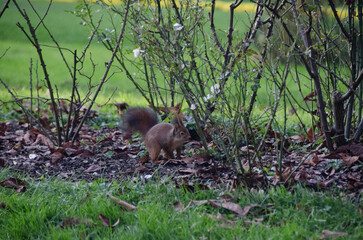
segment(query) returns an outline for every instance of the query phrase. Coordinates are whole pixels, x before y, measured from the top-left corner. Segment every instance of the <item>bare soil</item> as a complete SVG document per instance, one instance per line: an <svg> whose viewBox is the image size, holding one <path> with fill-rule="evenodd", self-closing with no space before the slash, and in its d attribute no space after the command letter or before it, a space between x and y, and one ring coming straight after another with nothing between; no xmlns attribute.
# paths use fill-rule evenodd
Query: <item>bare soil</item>
<svg viewBox="0 0 363 240"><path fill-rule="evenodd" d="M278 172L278 164L277 155L267 146L260 159L266 174L264 178L258 161L254 164L254 168L242 177L235 174L230 165L222 159L217 159L206 154L200 153L201 145L198 141L192 141L187 144L182 159L171 159L158 164L149 161L140 139L136 138L132 141L124 140L122 133L119 128L104 128L99 130L86 126L80 131L79 141L74 144L67 143L60 147L55 147L38 129L29 129L29 124L20 124L14 121L0 122L0 168L7 166L14 175L18 173L36 179L52 177L65 179L73 181L93 181L101 178L107 181L122 181L134 178L149 179L153 177L159 180L167 177L172 179L177 185L181 185L191 188L197 183L202 187L208 188L222 184L227 184L231 187L241 184L256 188L263 188L269 185L292 185L298 182L315 189L326 189L333 188L358 197L363 190L362 176L363 170L363 143L352 143L339 148L334 153L324 153L324 151L311 151L309 156L306 152L286 150L282 162L282 173ZM248 170L247 158L243 158L243 167ZM289 141L295 141L292 137Z"/></svg>

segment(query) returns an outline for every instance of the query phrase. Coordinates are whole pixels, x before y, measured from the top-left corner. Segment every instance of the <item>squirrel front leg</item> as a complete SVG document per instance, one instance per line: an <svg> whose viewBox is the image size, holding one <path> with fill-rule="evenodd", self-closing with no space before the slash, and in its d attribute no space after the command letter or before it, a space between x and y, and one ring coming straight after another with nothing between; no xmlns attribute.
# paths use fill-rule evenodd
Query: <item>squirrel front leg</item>
<svg viewBox="0 0 363 240"><path fill-rule="evenodd" d="M172 149L168 148L164 148L163 151L164 149L165 157L168 159L174 159L174 154Z"/></svg>
<svg viewBox="0 0 363 240"><path fill-rule="evenodd" d="M152 146L154 147L147 147L147 149L148 149L151 160L156 163L160 163L159 159L158 161L159 154L160 156L161 147L157 145Z"/></svg>
<svg viewBox="0 0 363 240"><path fill-rule="evenodd" d="M177 147L176 149L177 155L177 159L181 159L181 153L182 147Z"/></svg>

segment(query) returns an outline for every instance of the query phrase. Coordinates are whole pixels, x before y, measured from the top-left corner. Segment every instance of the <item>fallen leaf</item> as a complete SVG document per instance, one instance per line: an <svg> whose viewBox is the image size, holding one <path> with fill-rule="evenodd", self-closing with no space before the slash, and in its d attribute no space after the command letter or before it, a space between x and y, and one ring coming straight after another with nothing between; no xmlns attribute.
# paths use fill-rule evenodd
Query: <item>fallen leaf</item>
<svg viewBox="0 0 363 240"><path fill-rule="evenodd" d="M180 212L179 213L184 211L185 209L183 203L180 201L175 202L173 203L174 209L176 212Z"/></svg>
<svg viewBox="0 0 363 240"><path fill-rule="evenodd" d="M85 218L69 218L65 220L62 223L62 228L68 227L72 227L76 225L78 225L82 223L84 223L88 226L91 226L91 223L89 219Z"/></svg>
<svg viewBox="0 0 363 240"><path fill-rule="evenodd" d="M120 218L118 218L118 220L111 226L112 228L116 226L120 223Z"/></svg>
<svg viewBox="0 0 363 240"><path fill-rule="evenodd" d="M179 172L184 173L189 173L196 174L200 171L197 169L193 169L189 168L187 169L180 169Z"/></svg>
<svg viewBox="0 0 363 240"><path fill-rule="evenodd" d="M222 202L218 200L209 200L209 203L214 207L222 207L226 209L230 210L236 213L241 216L245 216L248 214L244 215L244 211L241 206L235 203L231 202L226 202L222 201Z"/></svg>
<svg viewBox="0 0 363 240"><path fill-rule="evenodd" d="M58 152L55 152L50 155L51 159L50 163L53 165L55 165L58 161L59 160L63 158L63 153L59 152L61 151L56 151Z"/></svg>
<svg viewBox="0 0 363 240"><path fill-rule="evenodd" d="M348 234L344 232L335 232L328 230L323 230L322 233L323 234L320 239L336 238L341 237L349 235Z"/></svg>
<svg viewBox="0 0 363 240"><path fill-rule="evenodd" d="M8 178L1 182L0 181L0 186L8 188L16 189L17 192L22 192L26 190L26 182L23 181L17 178Z"/></svg>
<svg viewBox="0 0 363 240"><path fill-rule="evenodd" d="M359 156L351 156L344 154L343 153L341 157L344 163L349 166L351 165L359 159Z"/></svg>
<svg viewBox="0 0 363 240"><path fill-rule="evenodd" d="M43 145L51 147L54 147L54 145L50 139L44 135L39 133L37 136L37 137L34 143L30 144L33 146L39 145Z"/></svg>
<svg viewBox="0 0 363 240"><path fill-rule="evenodd" d="M247 206L246 205L243 209L243 211L241 215L241 216L246 217L248 214L251 208L257 206L256 204L251 204Z"/></svg>
<svg viewBox="0 0 363 240"><path fill-rule="evenodd" d="M208 203L208 200L192 200L192 203L198 206Z"/></svg>
<svg viewBox="0 0 363 240"><path fill-rule="evenodd" d="M315 155L308 158L304 161L304 164L306 164L310 165L315 166L319 163L319 159L317 155L318 154L313 154Z"/></svg>
<svg viewBox="0 0 363 240"><path fill-rule="evenodd" d="M135 169L135 172L140 173L144 173L150 171L150 169L142 165L138 167Z"/></svg>
<svg viewBox="0 0 363 240"><path fill-rule="evenodd" d="M285 181L289 176L291 172L291 167L290 166L286 168L285 169L282 174L283 181Z"/></svg>
<svg viewBox="0 0 363 240"><path fill-rule="evenodd" d="M223 222L227 224L229 224L233 226L234 225L234 221L226 219L222 214L218 213L217 214L217 219L222 221Z"/></svg>
<svg viewBox="0 0 363 240"><path fill-rule="evenodd" d="M89 167L89 168L84 171L87 173L91 173L96 172L102 169L102 167L98 165L93 165Z"/></svg>
<svg viewBox="0 0 363 240"><path fill-rule="evenodd" d="M150 156L146 155L144 156L139 159L139 163L142 164L147 163L149 161L149 157Z"/></svg>
<svg viewBox="0 0 363 240"><path fill-rule="evenodd" d="M308 140L313 141L314 139L314 126L310 128L309 128L307 132L307 136Z"/></svg>
<svg viewBox="0 0 363 240"><path fill-rule="evenodd" d="M118 204L120 205L120 207L128 211L138 210L137 209L137 207L126 202L113 196L109 194L107 194L107 197L111 198L114 201Z"/></svg>
<svg viewBox="0 0 363 240"><path fill-rule="evenodd" d="M10 207L6 204L2 202L0 202L0 208L5 209L10 209Z"/></svg>
<svg viewBox="0 0 363 240"><path fill-rule="evenodd" d="M89 158L95 155L90 151L85 149L80 149L78 150L73 154L77 156L79 155L82 158Z"/></svg>
<svg viewBox="0 0 363 240"><path fill-rule="evenodd" d="M112 226L110 224L110 220L108 218L101 214L99 214L98 218L101 220L104 226L108 227Z"/></svg>

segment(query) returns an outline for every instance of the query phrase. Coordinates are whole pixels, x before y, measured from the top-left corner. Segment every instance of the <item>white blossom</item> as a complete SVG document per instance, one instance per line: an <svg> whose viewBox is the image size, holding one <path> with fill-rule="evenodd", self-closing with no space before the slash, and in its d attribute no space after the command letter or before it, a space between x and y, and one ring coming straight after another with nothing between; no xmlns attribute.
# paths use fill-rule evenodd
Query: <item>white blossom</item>
<svg viewBox="0 0 363 240"><path fill-rule="evenodd" d="M191 104L190 108L191 110L195 110L196 108L196 104L192 103L194 104Z"/></svg>
<svg viewBox="0 0 363 240"><path fill-rule="evenodd" d="M105 30L110 33L112 33L116 31L114 29L110 29L106 28Z"/></svg>
<svg viewBox="0 0 363 240"><path fill-rule="evenodd" d="M184 28L183 27L181 24L177 23L176 23L172 26L174 27L174 31L180 31Z"/></svg>
<svg viewBox="0 0 363 240"><path fill-rule="evenodd" d="M218 94L220 91L220 84L216 83L218 84L215 84L215 85L211 87L210 92L213 94Z"/></svg>
<svg viewBox="0 0 363 240"><path fill-rule="evenodd" d="M211 96L211 94L207 94L207 96L202 98L204 99L203 100L206 102L213 98L214 98L214 97L213 93Z"/></svg>
<svg viewBox="0 0 363 240"><path fill-rule="evenodd" d="M135 58L139 57L142 52L144 52L144 50L140 50L138 47L138 49L134 49L133 51L134 55Z"/></svg>

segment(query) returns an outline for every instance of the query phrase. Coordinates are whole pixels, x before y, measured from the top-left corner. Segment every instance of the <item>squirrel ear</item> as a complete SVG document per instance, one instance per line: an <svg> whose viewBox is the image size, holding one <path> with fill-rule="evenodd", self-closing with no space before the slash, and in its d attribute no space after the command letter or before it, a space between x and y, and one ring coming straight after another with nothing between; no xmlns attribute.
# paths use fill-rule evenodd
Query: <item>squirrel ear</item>
<svg viewBox="0 0 363 240"><path fill-rule="evenodd" d="M173 134L176 135L179 130L180 126L178 123L175 123L173 129Z"/></svg>

